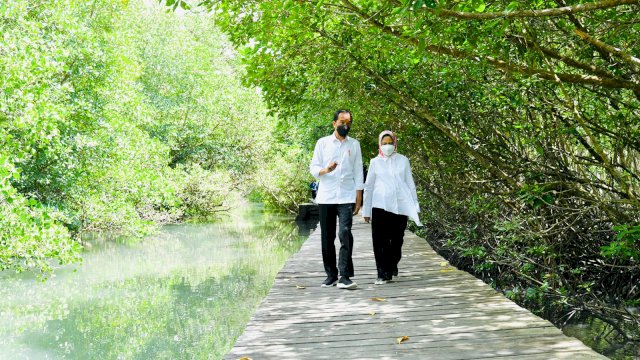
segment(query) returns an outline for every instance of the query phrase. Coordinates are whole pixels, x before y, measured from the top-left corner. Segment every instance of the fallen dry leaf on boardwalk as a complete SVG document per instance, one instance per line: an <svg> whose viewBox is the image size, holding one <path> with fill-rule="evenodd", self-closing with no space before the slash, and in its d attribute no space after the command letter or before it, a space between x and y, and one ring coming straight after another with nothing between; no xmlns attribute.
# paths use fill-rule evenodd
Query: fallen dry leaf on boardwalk
<svg viewBox="0 0 640 360"><path fill-rule="evenodd" d="M401 336L403 337L398 337L396 340L398 345L399 344L400 344L410 339L409 338L408 336Z"/></svg>
<svg viewBox="0 0 640 360"><path fill-rule="evenodd" d="M377 313L375 312L369 312L370 317L371 316L373 316Z"/></svg>
<svg viewBox="0 0 640 360"><path fill-rule="evenodd" d="M304 289L307 287L300 285L296 285L296 289Z"/></svg>
<svg viewBox="0 0 640 360"><path fill-rule="evenodd" d="M381 302L386 301L384 298L374 297L369 300Z"/></svg>

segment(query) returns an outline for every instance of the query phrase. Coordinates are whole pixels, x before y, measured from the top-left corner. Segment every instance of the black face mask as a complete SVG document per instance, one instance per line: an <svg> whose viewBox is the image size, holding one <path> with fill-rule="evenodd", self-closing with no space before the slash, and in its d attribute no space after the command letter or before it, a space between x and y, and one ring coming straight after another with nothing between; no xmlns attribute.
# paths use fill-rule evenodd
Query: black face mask
<svg viewBox="0 0 640 360"><path fill-rule="evenodd" d="M350 129L347 125L341 125L336 128L337 133L342 137L346 137Z"/></svg>

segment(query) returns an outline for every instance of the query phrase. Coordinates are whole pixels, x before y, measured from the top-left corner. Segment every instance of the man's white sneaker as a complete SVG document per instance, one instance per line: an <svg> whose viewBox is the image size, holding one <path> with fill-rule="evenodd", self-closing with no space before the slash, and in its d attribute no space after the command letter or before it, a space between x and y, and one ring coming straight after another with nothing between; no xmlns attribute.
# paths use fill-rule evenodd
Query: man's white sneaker
<svg viewBox="0 0 640 360"><path fill-rule="evenodd" d="M331 287L336 285L337 279L336 277L328 276L323 282L321 285L321 287Z"/></svg>
<svg viewBox="0 0 640 360"><path fill-rule="evenodd" d="M357 288L357 284L349 279L350 278L346 277L342 276L338 282L337 287L341 289L353 289Z"/></svg>

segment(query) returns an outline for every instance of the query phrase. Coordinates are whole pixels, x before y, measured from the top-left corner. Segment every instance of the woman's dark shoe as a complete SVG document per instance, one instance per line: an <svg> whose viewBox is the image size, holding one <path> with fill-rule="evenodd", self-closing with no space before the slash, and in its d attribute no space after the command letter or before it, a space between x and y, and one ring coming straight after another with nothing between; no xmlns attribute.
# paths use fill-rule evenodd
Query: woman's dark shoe
<svg viewBox="0 0 640 360"><path fill-rule="evenodd" d="M376 285L380 285L387 284L388 282L388 280L383 278L377 278L375 282L373 283Z"/></svg>

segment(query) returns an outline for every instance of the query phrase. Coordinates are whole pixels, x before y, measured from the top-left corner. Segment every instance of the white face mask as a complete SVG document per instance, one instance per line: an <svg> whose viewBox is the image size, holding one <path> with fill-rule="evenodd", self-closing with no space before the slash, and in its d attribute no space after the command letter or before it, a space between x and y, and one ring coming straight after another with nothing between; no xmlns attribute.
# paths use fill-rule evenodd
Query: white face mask
<svg viewBox="0 0 640 360"><path fill-rule="evenodd" d="M393 154L395 150L395 146L392 144L381 145L381 150L384 155L388 157Z"/></svg>

